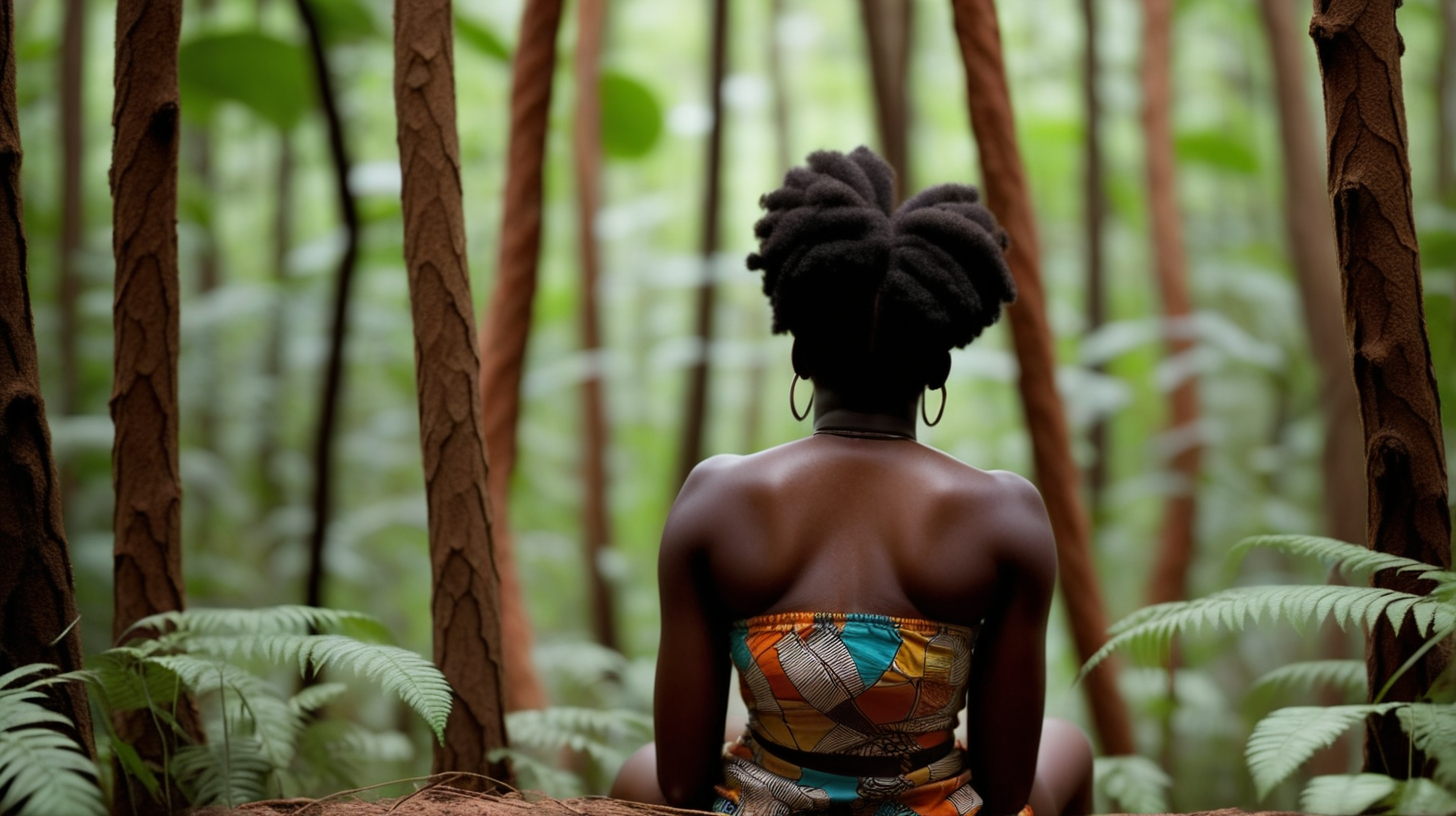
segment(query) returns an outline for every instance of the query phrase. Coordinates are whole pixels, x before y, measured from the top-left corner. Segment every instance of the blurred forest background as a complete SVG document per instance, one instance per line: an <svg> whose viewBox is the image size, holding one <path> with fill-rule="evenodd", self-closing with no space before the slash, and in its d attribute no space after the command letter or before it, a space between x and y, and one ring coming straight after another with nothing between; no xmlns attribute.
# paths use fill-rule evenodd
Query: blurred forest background
<svg viewBox="0 0 1456 816"><path fill-rule="evenodd" d="M1095 425L1105 422L1105 476L1088 480L1096 565L1113 620L1145 604L1176 452L1201 443L1189 596L1253 581L1324 581L1324 574L1265 554L1230 569L1228 547L1253 533L1324 531L1324 402L1285 229L1280 113L1264 19L1255 0L1180 0L1175 6L1171 73L1177 188L1193 314L1168 328L1155 275L1143 128L1141 3L1095 1L1105 310L1098 326L1089 317L1084 16L1077 0L1019 0L999 4L1009 79L1035 206L1061 385L1080 463L1093 470ZM547 148L543 244L508 507L538 670L551 704L610 714L512 721L523 770L523 781L561 793L602 790L613 763L645 736L658 627L654 565L659 531L677 487L686 383L703 350L694 333L709 133L711 3L613 0L608 7L602 63L604 165L594 232L600 255L600 351L583 351L573 138L575 4L563 18ZM183 290L180 376L185 572L193 606L261 606L305 601L316 443L337 260L344 246L326 132L295 7L276 0L199 0L186 6L181 63L183 127L179 229ZM321 602L379 615L409 649L430 654L430 578L393 105L389 3L379 0L317 0L352 164L348 177L362 226L338 418L333 515L327 530ZM18 81L31 290L50 426L66 488L65 511L87 654L109 647L112 559L110 206L113 2L85 1L79 68L80 149L68 155L62 135L65 2L17 0ZM760 196L814 148L882 147L861 7L841 0L735 0L728 9L719 239L710 267L718 288L703 454L751 451L807 434L788 412L789 339L772 336L757 276L744 270ZM1250 726L1289 693L1245 693L1272 666L1321 655L1319 638L1267 630L1184 639L1173 700L1162 669L1125 666L1120 676L1140 751L1172 773L1170 808L1293 807L1296 782L1258 803L1241 757ZM1400 12L1406 105L1430 335L1438 382L1456 383L1456 213L1450 174L1452 3L1408 0ZM513 51L521 1L456 0L456 77L468 255L478 316L491 299L500 249ZM908 173L901 190L981 177L967 115L964 73L947 2L914 0L908 66ZM921 438L973 465L1032 474L1006 322L955 356L945 420ZM604 397L609 547L590 558L585 547L583 383L596 377ZM404 728L409 734L365 781L414 776L428 767L427 731L385 700L362 695L339 703L375 729ZM1065 615L1052 614L1048 713L1087 723ZM1310 40L1294 38L1315 133L1323 131L1318 75ZM1170 433L1169 394L1195 377L1197 421ZM590 597L594 570L607 587L614 625L604 633ZM583 750L588 759L552 771L561 742ZM1285 0L1302 35L1309 2ZM64 182L68 162L81 186L68 206ZM1323 179L1323 151L1306 157Z"/></svg>

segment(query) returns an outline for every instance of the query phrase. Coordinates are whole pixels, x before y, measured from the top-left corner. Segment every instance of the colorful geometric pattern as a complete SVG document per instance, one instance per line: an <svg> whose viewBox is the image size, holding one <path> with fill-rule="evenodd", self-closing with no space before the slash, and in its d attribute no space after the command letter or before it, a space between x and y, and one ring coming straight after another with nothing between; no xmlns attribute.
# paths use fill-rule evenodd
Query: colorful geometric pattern
<svg viewBox="0 0 1456 816"><path fill-rule="evenodd" d="M783 816L810 811L840 812L860 816L970 816L980 810L981 798L972 787L959 747L919 768L881 776L850 776L795 765L762 746L764 742L802 752L857 757L884 757L889 762L951 741L968 680L976 629L922 620L853 613L784 613L737 621L730 634L731 657L740 675L740 689L750 715L749 731L724 753L725 780L714 810L739 816Z"/></svg>

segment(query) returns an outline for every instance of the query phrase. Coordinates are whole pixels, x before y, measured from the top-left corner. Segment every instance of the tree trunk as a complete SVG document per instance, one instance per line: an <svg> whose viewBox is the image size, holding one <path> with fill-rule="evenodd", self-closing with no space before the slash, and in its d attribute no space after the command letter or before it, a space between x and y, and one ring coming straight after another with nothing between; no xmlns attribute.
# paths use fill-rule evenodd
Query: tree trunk
<svg viewBox="0 0 1456 816"><path fill-rule="evenodd" d="M1107 212L1107 200L1104 187L1101 143L1100 139L1101 107L1097 84L1099 65L1096 0L1080 0L1085 32L1082 75L1085 114L1084 159L1084 228L1087 269L1086 333L1090 335L1106 323L1103 235ZM1102 417L1095 419L1090 430L1092 458L1088 468L1089 503L1092 515L1096 519L1107 483L1108 461L1108 422ZM1105 367L1099 364L1092 369L1095 374L1103 374Z"/></svg>
<svg viewBox="0 0 1456 816"><path fill-rule="evenodd" d="M545 144L556 54L555 42L562 13L562 0L528 0L522 19L513 66L511 124L499 260L495 287L481 339L481 390L486 449L491 462L490 491L494 517L495 556L499 572L506 701L508 711L546 707L546 695L532 658L532 633L516 563L509 519L509 483L516 459L516 432L520 409L520 388L530 326L540 248Z"/></svg>
<svg viewBox="0 0 1456 816"><path fill-rule="evenodd" d="M314 452L315 485L309 568L306 581L305 604L312 606L323 606L324 550L332 509L333 448L342 383L344 350L347 334L347 314L358 250L360 228L354 198L348 186L349 163L341 118L329 71L325 44L309 0L296 0L296 7L307 34L319 99L325 113L337 200L346 232L346 244L339 263L332 313L332 326Z"/></svg>
<svg viewBox="0 0 1456 816"><path fill-rule="evenodd" d="M907 92L913 25L913 2L909 0L859 0L872 79L881 153L895 172L895 201L900 202L912 187L909 162L909 96Z"/></svg>
<svg viewBox="0 0 1456 816"><path fill-rule="evenodd" d="M0 0L0 343L0 484L0 559L7 567L0 571L0 674L30 663L52 663L65 672L81 668L82 656L72 570L63 522L60 481L53 455L40 385L34 325L30 306L26 243L23 229L20 171L22 157L15 85L14 15L13 0ZM91 718L84 685L77 680L48 692L46 704L74 724L73 734L94 758Z"/></svg>
<svg viewBox="0 0 1456 816"><path fill-rule="evenodd" d="M114 311L115 363L111 413L115 428L112 463L115 490L114 597L113 637L119 643L143 632L127 632L138 618L186 606L181 564L181 484L178 457L177 369L179 334L179 292L176 223L179 106L177 64L182 0L120 0L117 11L113 158L110 174L113 202L113 244L116 274ZM144 760L160 769L179 737L200 742L203 734L194 704L184 698L177 713L184 735L160 734L147 710L119 712L114 717L118 737L132 744ZM139 812L165 812L183 801L172 784L165 804L138 797ZM128 797L117 795L112 807L123 812Z"/></svg>
<svg viewBox="0 0 1456 816"><path fill-rule="evenodd" d="M1143 70L1145 155L1155 272L1161 296L1169 359L1188 358L1194 347L1190 323L1192 309L1177 193L1176 168L1171 120L1171 48L1172 0L1144 0L1144 61ZM1165 436L1173 453L1168 463L1170 488L1159 538L1159 549L1149 582L1148 603L1153 604L1185 599L1187 575L1194 553L1194 526L1201 447L1198 437L1198 405L1197 382L1191 371L1184 371L1170 393L1170 421Z"/></svg>
<svg viewBox="0 0 1456 816"><path fill-rule="evenodd" d="M1425 323L1400 68L1403 45L1396 28L1394 1L1316 0L1310 31L1316 45L1324 85L1328 158L1328 190L1332 199L1346 322L1363 422L1368 486L1368 540L1374 549L1449 567L1451 534L1446 467L1438 396ZM1410 743L1393 717L1374 718L1366 725L1365 768L1397 777L1426 773L1427 764L1419 754L1409 761ZM1367 666L1370 694L1377 695L1394 673L1419 648L1422 639L1409 624L1397 631L1380 623L1367 641ZM1449 651L1439 647L1428 652L1386 692L1385 701L1418 700L1446 665ZM1386 571L1374 575L1374 585L1419 593L1429 588L1409 577Z"/></svg>
<svg viewBox="0 0 1456 816"><path fill-rule="evenodd" d="M84 242L84 217L83 82L85 43L85 0L66 0L61 49L60 72L60 125L62 148L62 193L59 253L59 339L61 376L59 406L61 414L73 414L78 412L80 382L77 341L80 334L79 303L82 286L77 265Z"/></svg>
<svg viewBox="0 0 1456 816"><path fill-rule="evenodd" d="M433 772L462 771L483 774L508 785L512 781L508 761L487 759L490 751L506 747L498 578L492 556L488 479L480 411L479 362L467 268L453 69L451 0L395 0L395 91L401 171L405 253L416 342L416 375L429 522L435 660L456 693L443 744L435 752ZM468 789L493 787L473 777L460 781Z"/></svg>
<svg viewBox="0 0 1456 816"><path fill-rule="evenodd" d="M1437 182L1439 199L1446 207L1456 206L1456 154L1456 115L1456 102L1452 93L1452 83L1456 81L1456 0L1438 0L1442 17L1442 34L1436 84L1437 136Z"/></svg>
<svg viewBox="0 0 1456 816"><path fill-rule="evenodd" d="M582 390L584 436L583 467L583 532L585 539L586 571L589 578L593 632L598 643L612 649L618 649L612 592L601 570L602 555L611 547L610 522L607 495L607 464L608 426L603 403L602 361L597 291L599 284L599 254L594 232L595 217L600 205L601 139L600 127L599 66L605 24L606 0L578 0L578 39L575 55L576 101L574 144L578 197L578 240L581 263L580 320L583 349L589 360Z"/></svg>
<svg viewBox="0 0 1456 816"><path fill-rule="evenodd" d="M1020 370L1018 382L1033 449L1034 468L1057 541L1060 580L1078 656L1085 662L1106 640L1107 622L1090 550L1090 526L1081 501L1079 481L1061 399L1055 385L1055 358L1041 282L1036 231L1024 170L1018 148L1002 58L999 30L993 0L953 0L955 27L966 69L971 122L981 159L987 203L1009 235L1008 261L1018 288L1018 302L1007 309ZM1103 753L1110 755L1132 754L1135 750L1125 704L1116 687L1115 664L1105 662L1087 676L1083 686Z"/></svg>
<svg viewBox="0 0 1456 816"><path fill-rule="evenodd" d="M698 288L695 319L698 353L690 372L679 461L677 485L681 486L701 458L709 403L711 349L714 332L715 294L714 259L719 247L719 216L721 193L721 165L724 110L722 88L726 67L727 35L727 0L713 0L709 94L712 116L707 158L701 246L702 278Z"/></svg>

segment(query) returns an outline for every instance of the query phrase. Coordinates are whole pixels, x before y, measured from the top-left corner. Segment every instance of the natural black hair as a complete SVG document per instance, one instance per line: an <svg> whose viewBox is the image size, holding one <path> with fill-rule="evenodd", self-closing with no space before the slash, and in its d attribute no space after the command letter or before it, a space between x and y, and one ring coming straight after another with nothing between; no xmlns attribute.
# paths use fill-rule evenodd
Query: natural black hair
<svg viewBox="0 0 1456 816"><path fill-rule="evenodd" d="M748 256L748 268L763 272L763 290L772 305L774 333L792 333L810 375L842 389L914 391L926 385L949 350L965 346L999 318L1002 304L1014 301L1016 291L1004 255L1008 239L972 185L944 184L928 188L893 210L893 170L863 145L847 155L834 150L810 153L806 165L788 171L783 186L760 199L767 213L754 225L760 251Z"/></svg>

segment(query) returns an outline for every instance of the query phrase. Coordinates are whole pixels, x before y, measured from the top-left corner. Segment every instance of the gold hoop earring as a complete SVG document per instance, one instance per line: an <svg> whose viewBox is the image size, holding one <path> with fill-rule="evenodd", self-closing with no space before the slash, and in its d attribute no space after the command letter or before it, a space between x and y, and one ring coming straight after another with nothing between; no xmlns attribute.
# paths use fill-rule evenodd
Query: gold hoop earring
<svg viewBox="0 0 1456 816"><path fill-rule="evenodd" d="M927 427L935 427L942 419L946 404L946 394L945 385L943 384L939 389L942 395L942 401L936 417L933 421L929 418L926 409L928 391L922 394L921 405L921 413Z"/></svg>
<svg viewBox="0 0 1456 816"><path fill-rule="evenodd" d="M803 412L799 412L796 405L795 392L797 384L800 380L800 376L796 373L791 385L790 398L790 402L791 412L797 421L803 421L809 414L812 409L814 401L814 396L811 391L811 397Z"/></svg>

